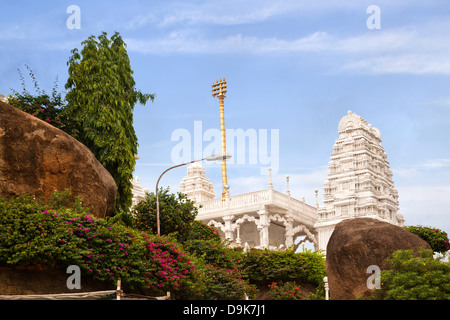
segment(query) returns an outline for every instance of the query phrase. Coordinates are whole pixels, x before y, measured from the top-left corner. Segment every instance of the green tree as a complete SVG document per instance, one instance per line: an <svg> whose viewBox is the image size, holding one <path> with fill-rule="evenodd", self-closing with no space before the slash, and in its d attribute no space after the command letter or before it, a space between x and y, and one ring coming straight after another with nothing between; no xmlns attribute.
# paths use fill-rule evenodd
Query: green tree
<svg viewBox="0 0 450 320"><path fill-rule="evenodd" d="M190 236L198 211L193 201L187 198L185 194L181 193L174 194L169 192L169 188L160 188L159 194L160 214L160 229L161 235L167 235L171 234L176 236L179 241L184 241ZM155 234L157 233L156 216L156 195L153 193L147 193L146 198L134 206L132 212L135 219L135 227L142 230L148 230Z"/></svg>
<svg viewBox="0 0 450 320"><path fill-rule="evenodd" d="M83 47L80 54L77 48L71 51L72 55L67 62L69 76L65 88L69 90L66 95L69 116L77 125L79 132L79 140L88 147L107 170L111 173L118 187L116 203L116 212L128 210L131 205L132 193L132 185L131 180L135 165L135 156L137 152L138 143L133 124L133 111L136 103L146 104L149 99L154 100L154 94L144 94L135 89L135 84L129 58L126 49L126 45L117 31L110 39L104 31L99 37L91 36L81 43Z"/></svg>

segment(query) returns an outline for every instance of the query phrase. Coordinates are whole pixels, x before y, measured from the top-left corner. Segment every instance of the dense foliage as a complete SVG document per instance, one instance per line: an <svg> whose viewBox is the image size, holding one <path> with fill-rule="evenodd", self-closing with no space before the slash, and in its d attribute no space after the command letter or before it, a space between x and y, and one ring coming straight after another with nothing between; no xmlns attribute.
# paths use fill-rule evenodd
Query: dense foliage
<svg viewBox="0 0 450 320"><path fill-rule="evenodd" d="M183 241L189 237L195 221L198 211L193 202L187 198L185 194L179 193L175 194L169 193L169 188L165 189L161 188L158 194L160 209L160 233L163 235L174 235L178 240ZM146 198L133 207L132 211L135 221L136 228L157 234L156 213L156 195L153 193L147 193Z"/></svg>
<svg viewBox="0 0 450 320"><path fill-rule="evenodd" d="M50 266L59 266L78 265L84 273L95 279L111 282L112 286L119 277L126 288L137 287L147 289L158 294L164 294L168 291L185 296L196 296L198 292L195 284L200 279L193 263L181 246L168 237L151 235L111 223L107 220L95 218L87 214L75 204L71 209L60 206L52 206L51 203L61 204L62 197L56 197L48 203L25 196L8 200L0 199L0 263L14 264L21 263L38 263Z"/></svg>
<svg viewBox="0 0 450 320"><path fill-rule="evenodd" d="M203 267L199 271L201 275L202 279L201 299L214 300L241 300L246 298L244 297L254 298L256 293L256 287L249 284L248 281L242 279L238 269L227 269L208 264L203 264Z"/></svg>
<svg viewBox="0 0 450 320"><path fill-rule="evenodd" d="M100 162L112 175L118 187L116 206L116 212L126 211L131 207L132 193L132 175L134 170L138 144L133 125L133 113L134 107L137 102L144 104L150 99L153 101L155 95L142 93L136 89L130 62L123 39L117 31L110 39L104 31L99 37L91 36L81 43L83 47L80 53L76 48L71 51L72 55L67 63L69 76L65 87L68 91L66 97L68 104L68 115L75 124L79 131L79 140L89 148Z"/></svg>
<svg viewBox="0 0 450 320"><path fill-rule="evenodd" d="M118 216L108 219L93 218L87 209L82 207L79 199L71 197L70 190L62 192L55 192L49 201L24 196L7 200L0 198L0 263L15 264L26 263L43 264L49 267L75 265L79 266L83 273L95 279L109 282L113 285L117 279L121 279L124 287L145 289L160 295L169 290L176 298L215 299L243 299L247 297L254 298L257 292L257 286L275 281L286 282L282 290L288 286L299 286L293 282L310 282L320 287L325 271L323 258L320 254L308 252L296 253L292 250L281 251L259 250L254 249L247 253L243 252L242 248L229 248L226 242L220 239L217 229L195 220L196 213L193 209L193 204L186 200L183 195L174 195L163 192L162 210L167 213L167 225L171 224L172 219L180 219L166 230L170 236L152 236L152 228L148 224L142 231L134 228L144 218L127 214L126 218ZM177 225L186 224L190 227L181 232ZM149 197L139 205L146 206L151 198ZM278 299L278 295L274 294L269 296ZM174 237L180 238L180 243Z"/></svg>
<svg viewBox="0 0 450 320"><path fill-rule="evenodd" d="M391 267L390 270L383 270L381 273L381 289L377 290L372 298L376 299L395 300L450 300L450 262L442 262L440 258L434 259L432 250L419 249L417 252L410 250L401 250L394 252L389 261Z"/></svg>
<svg viewBox="0 0 450 320"><path fill-rule="evenodd" d="M244 253L239 261L239 268L244 276L252 283L263 285L267 285L277 281L285 281L283 282L295 281L300 282L305 281L319 286L323 286L323 278L326 274L325 267L325 261L322 254L318 252L312 252L305 250L304 252L298 253L291 248L284 250L269 250L251 249L248 253Z"/></svg>
<svg viewBox="0 0 450 320"><path fill-rule="evenodd" d="M443 253L450 250L450 246L448 237L446 232L440 230L440 229L432 227L416 226L409 226L404 229L418 236L428 243L435 253L436 252Z"/></svg>

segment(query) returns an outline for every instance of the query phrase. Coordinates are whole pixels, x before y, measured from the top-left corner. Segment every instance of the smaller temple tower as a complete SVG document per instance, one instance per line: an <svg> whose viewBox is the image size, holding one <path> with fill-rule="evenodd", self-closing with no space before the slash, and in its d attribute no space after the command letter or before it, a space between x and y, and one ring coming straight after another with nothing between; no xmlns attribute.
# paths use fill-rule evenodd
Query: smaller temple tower
<svg viewBox="0 0 450 320"><path fill-rule="evenodd" d="M134 206L142 200L144 200L147 192L150 190L146 189L145 189L141 186L139 178L133 174L133 178L131 179L132 187L132 207ZM138 155L135 155L135 159L136 161L140 159Z"/></svg>
<svg viewBox="0 0 450 320"><path fill-rule="evenodd" d="M145 193L149 191L144 189L140 184L139 178L137 176L133 178L132 183L132 195L133 193L132 202L132 206L134 206L140 201L145 199Z"/></svg>
<svg viewBox="0 0 450 320"><path fill-rule="evenodd" d="M187 197L193 201L198 203L214 199L215 197L214 189L213 185L210 181L205 175L205 170L203 165L197 162L188 166L187 171L187 175L182 180L179 186L179 191L187 195Z"/></svg>

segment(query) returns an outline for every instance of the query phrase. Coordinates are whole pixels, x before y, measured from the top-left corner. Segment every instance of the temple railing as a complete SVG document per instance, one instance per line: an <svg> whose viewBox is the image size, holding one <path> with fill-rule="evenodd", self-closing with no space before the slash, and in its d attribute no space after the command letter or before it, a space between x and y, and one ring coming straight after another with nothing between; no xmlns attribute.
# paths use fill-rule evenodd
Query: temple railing
<svg viewBox="0 0 450 320"><path fill-rule="evenodd" d="M271 189L259 191L223 198L219 198L198 203L202 207L198 208L199 216L217 211L221 211L225 209L243 209L260 205L274 205L290 211L294 214L300 214L308 217L314 220L318 220L317 209L303 202L293 198L287 195Z"/></svg>

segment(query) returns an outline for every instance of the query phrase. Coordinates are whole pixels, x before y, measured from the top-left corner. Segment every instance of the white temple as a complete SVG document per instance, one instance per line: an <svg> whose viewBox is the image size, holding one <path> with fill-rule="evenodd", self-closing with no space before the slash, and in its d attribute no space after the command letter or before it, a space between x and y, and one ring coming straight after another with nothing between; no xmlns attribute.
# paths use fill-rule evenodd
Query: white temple
<svg viewBox="0 0 450 320"><path fill-rule="evenodd" d="M404 217L399 213L398 194L394 186L387 156L381 144L381 135L379 130L373 127L356 114L350 111L340 120L338 128L339 137L335 142L329 163L329 173L324 185L324 196L323 205L319 207L316 190L316 204L313 206L292 197L289 190L289 177L286 177L287 189L284 193L273 189L270 169L268 187L263 190L232 196L228 193L225 197L215 198L214 186L206 176L204 166L198 162L190 165L187 169L187 176L180 182L179 191L186 194L188 198L194 201L198 207L197 219L217 228L222 238L231 240L231 245L272 248L293 245L308 241L312 243L315 249L325 249L336 224L345 219L357 217L369 217L378 219L403 227ZM135 200L139 199L142 194L138 179L134 184ZM296 241L300 237L304 237L300 242Z"/></svg>
<svg viewBox="0 0 450 320"><path fill-rule="evenodd" d="M146 195L145 195L149 190L143 188L140 184L139 177L135 177L133 173L133 178L131 179L132 187L132 207L142 200L144 200ZM135 154L135 160L139 160L139 156Z"/></svg>
<svg viewBox="0 0 450 320"><path fill-rule="evenodd" d="M140 201L145 199L145 193L149 191L145 189L140 185L139 177L138 179L137 175L135 178L134 176L131 182L132 182L132 195L133 193L132 202L132 206L136 205Z"/></svg>
<svg viewBox="0 0 450 320"><path fill-rule="evenodd" d="M289 191L282 193L274 190L270 182L268 189L239 195L222 198L214 199L213 187L209 179L205 177L205 173L203 165L195 163L189 166L187 170L188 174L180 184L179 191L184 193L198 204L198 214L197 219L216 227L223 238L231 240L233 245L242 245L246 243L252 247L266 247L289 246L293 244L296 236L306 236L313 244L318 245L312 230L318 217L315 207L290 197Z"/></svg>

